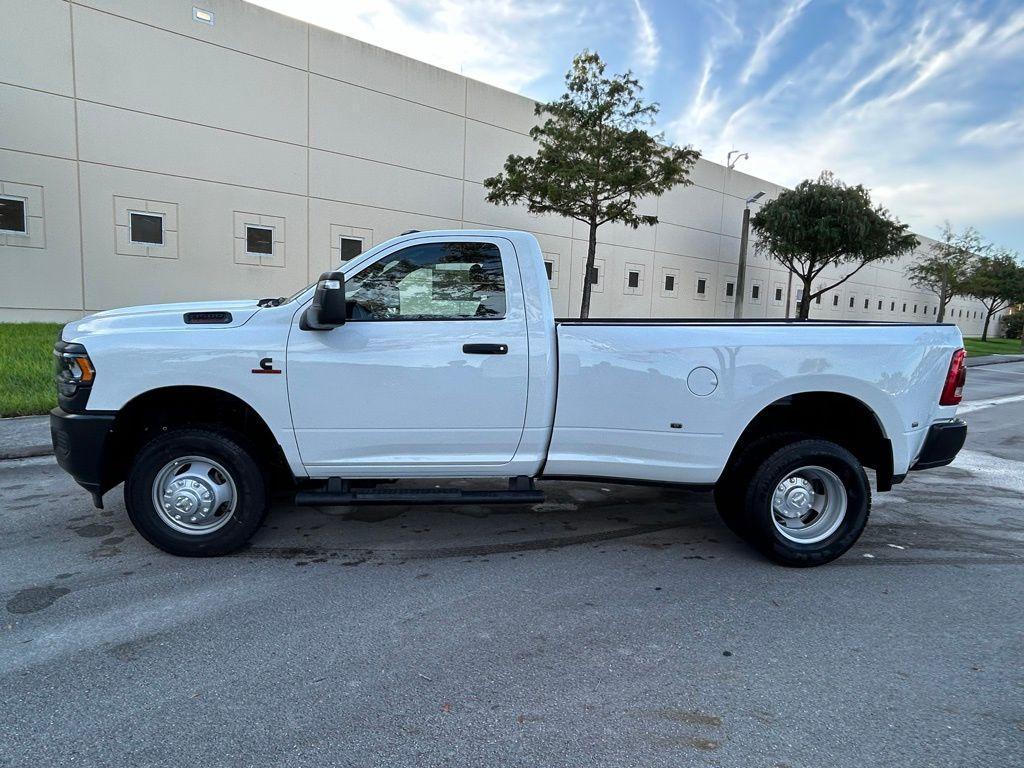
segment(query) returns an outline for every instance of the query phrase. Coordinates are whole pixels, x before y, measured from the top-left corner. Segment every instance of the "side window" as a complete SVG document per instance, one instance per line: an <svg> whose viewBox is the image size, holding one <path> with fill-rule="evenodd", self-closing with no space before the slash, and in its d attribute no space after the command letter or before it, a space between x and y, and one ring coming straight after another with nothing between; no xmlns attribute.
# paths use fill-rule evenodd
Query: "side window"
<svg viewBox="0 0 1024 768"><path fill-rule="evenodd" d="M346 297L349 307L349 317L354 320L407 320L498 319L505 316L506 304L504 279L498 246L490 243L468 243L452 242L415 245L388 255L346 281Z"/></svg>

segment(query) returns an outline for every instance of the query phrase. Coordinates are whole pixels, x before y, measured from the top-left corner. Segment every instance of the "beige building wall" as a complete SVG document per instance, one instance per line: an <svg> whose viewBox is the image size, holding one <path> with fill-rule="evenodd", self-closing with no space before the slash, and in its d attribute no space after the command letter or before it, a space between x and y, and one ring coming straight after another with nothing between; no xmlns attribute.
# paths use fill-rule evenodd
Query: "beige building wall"
<svg viewBox="0 0 1024 768"><path fill-rule="evenodd" d="M523 229L535 233L551 266L556 314L578 313L586 252L585 229L580 223L487 204L482 180L498 171L509 152L530 153L533 101L236 0L0 0L0 192L27 200L29 234L0 236L0 321L69 320L99 309L144 303L289 294L338 263L339 236L361 237L366 248L410 229L497 227ZM693 184L644 203L644 212L658 215L658 226L634 230L613 224L601 227L592 315L731 317L743 201L758 190L777 196L778 185L702 159L692 173ZM935 298L911 288L904 276L905 262L864 269L812 310L816 318L932 320ZM747 317L783 317L786 309L787 273L753 253L747 276ZM127 241L127 215L134 209L164 216L165 245L140 248ZM249 259L241 246L246 221L274 226L274 257ZM959 298L951 306L953 318L969 336L981 333L982 306ZM194 19L194 5L213 14L213 25Z"/></svg>

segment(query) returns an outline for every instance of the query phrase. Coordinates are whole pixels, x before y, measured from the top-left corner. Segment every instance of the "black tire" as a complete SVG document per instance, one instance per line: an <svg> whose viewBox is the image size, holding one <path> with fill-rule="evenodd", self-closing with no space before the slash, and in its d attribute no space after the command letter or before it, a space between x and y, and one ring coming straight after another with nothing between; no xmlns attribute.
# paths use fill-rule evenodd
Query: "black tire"
<svg viewBox="0 0 1024 768"><path fill-rule="evenodd" d="M806 435L796 432L780 432L757 438L739 452L723 472L714 488L715 505L721 519L732 532L742 539L747 540L747 528L744 517L744 505L745 495L755 469L769 456L782 446L806 439Z"/></svg>
<svg viewBox="0 0 1024 768"><path fill-rule="evenodd" d="M124 498L129 518L142 536L155 546L173 555L197 557L216 556L232 552L243 546L261 525L269 506L268 490L261 467L245 445L245 439L236 432L218 427L204 428L186 427L166 432L151 440L138 453L125 481ZM153 499L153 487L159 473L169 463L186 456L201 456L215 461L225 469L235 487L234 506L226 523L210 533L186 533L175 529L160 516Z"/></svg>
<svg viewBox="0 0 1024 768"><path fill-rule="evenodd" d="M871 493L868 478L861 464L852 453L836 443L819 439L804 439L777 449L754 469L744 497L742 524L745 539L773 561L787 566L804 567L823 565L841 556L855 544L866 526L870 511ZM846 511L835 530L824 539L811 543L796 542L785 536L776 525L772 508L772 497L777 486L794 471L803 467L821 467L833 473L841 483L846 495Z"/></svg>

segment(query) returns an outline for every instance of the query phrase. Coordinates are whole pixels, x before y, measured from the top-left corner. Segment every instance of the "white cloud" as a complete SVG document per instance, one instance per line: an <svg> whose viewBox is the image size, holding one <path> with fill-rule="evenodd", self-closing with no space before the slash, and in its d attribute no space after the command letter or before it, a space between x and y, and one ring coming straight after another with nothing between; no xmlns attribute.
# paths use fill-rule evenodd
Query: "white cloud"
<svg viewBox="0 0 1024 768"><path fill-rule="evenodd" d="M929 233L946 217L958 226L995 224L1024 218L1024 203L1016 190L1024 170L1024 109L992 86L994 82L1013 83L1007 73L1024 68L1024 11L984 12L972 6L932 4L922 7L910 22L884 8L872 18L852 12L858 31L837 49L838 37L804 53L800 64L778 73L766 64L771 54L770 33L761 36L739 74L717 69L708 76L707 60L690 98L668 130L669 138L699 147L708 158L722 163L728 150L735 148L751 154L742 169L788 186L828 168L849 183L862 183L873 189L873 196L919 232ZM771 72L771 78L759 77L744 87L743 79ZM781 14L770 29L775 30L792 12Z"/></svg>
<svg viewBox="0 0 1024 768"><path fill-rule="evenodd" d="M656 31L648 12L639 0L633 0L636 20L636 29L633 54L636 69L642 74L650 74L657 66L661 48Z"/></svg>
<svg viewBox="0 0 1024 768"><path fill-rule="evenodd" d="M560 73L565 70L564 46L552 43L571 34L587 37L587 19L559 0L346 0L342 2L321 2L317 0L252 0L259 5L449 70L519 93L527 92L540 79L554 72Z"/></svg>
<svg viewBox="0 0 1024 768"><path fill-rule="evenodd" d="M739 78L742 84L746 84L766 67L771 60L786 34L811 0L791 0L784 7L778 17L767 32L761 34Z"/></svg>

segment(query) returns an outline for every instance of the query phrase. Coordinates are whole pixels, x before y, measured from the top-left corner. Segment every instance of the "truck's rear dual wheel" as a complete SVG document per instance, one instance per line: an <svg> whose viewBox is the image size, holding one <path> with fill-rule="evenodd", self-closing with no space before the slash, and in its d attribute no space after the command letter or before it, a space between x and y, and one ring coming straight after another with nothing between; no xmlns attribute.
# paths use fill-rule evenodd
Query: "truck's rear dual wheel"
<svg viewBox="0 0 1024 768"><path fill-rule="evenodd" d="M724 520L746 540L776 562L793 566L811 566L824 564L842 555L856 542L865 528L870 510L870 487L865 472L856 457L843 447L825 440L803 439L779 447L743 468L745 477L736 477L731 482L741 484L725 493L731 505L728 509L720 507Z"/></svg>
<svg viewBox="0 0 1024 768"><path fill-rule="evenodd" d="M244 545L262 523L268 508L268 493L259 464L244 446L244 440L234 432L217 428L180 428L160 435L144 446L137 456L126 481L124 495L129 518L143 537L156 546L172 554L187 556L214 556L228 553Z"/></svg>

